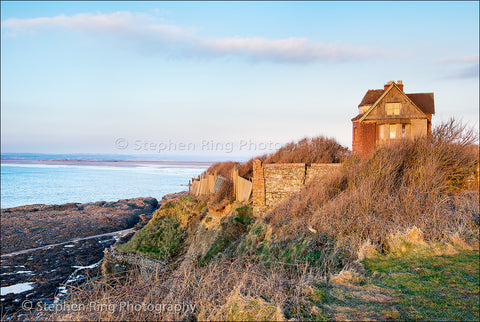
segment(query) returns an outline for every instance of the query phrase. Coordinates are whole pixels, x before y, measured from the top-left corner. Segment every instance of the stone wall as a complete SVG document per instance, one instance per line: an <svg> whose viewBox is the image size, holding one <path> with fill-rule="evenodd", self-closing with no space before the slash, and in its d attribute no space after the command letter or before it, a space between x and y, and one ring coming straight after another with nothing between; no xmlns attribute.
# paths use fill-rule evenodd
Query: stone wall
<svg viewBox="0 0 480 322"><path fill-rule="evenodd" d="M253 165L253 176L252 180L253 186L253 195L252 199L253 203L254 215L260 216L264 213L271 207L285 199L290 195L300 190L305 183L307 183L315 177L321 177L339 169L340 164L317 164L307 165L303 163L275 164L268 164L262 165L260 160L256 159Z"/></svg>
<svg viewBox="0 0 480 322"><path fill-rule="evenodd" d="M296 163L292 164L267 164L263 166L265 182L265 194L266 206L270 207L297 191L304 185L306 170L305 164L301 163Z"/></svg>

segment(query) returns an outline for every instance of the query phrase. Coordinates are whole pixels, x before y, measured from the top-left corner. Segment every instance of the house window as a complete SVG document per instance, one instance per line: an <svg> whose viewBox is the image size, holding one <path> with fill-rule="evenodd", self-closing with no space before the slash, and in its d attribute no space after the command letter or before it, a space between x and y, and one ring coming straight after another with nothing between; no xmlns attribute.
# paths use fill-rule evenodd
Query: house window
<svg viewBox="0 0 480 322"><path fill-rule="evenodd" d="M400 111L401 103L386 103L387 116L388 115L400 115Z"/></svg>
<svg viewBox="0 0 480 322"><path fill-rule="evenodd" d="M405 138L406 134L406 125L404 124L402 124L402 138Z"/></svg>
<svg viewBox="0 0 480 322"><path fill-rule="evenodd" d="M390 126L389 124L390 135L390 139L395 139L396 137L396 126L395 124L391 124Z"/></svg>
<svg viewBox="0 0 480 322"><path fill-rule="evenodd" d="M380 125L380 140L383 140L381 141L385 140L386 125Z"/></svg>

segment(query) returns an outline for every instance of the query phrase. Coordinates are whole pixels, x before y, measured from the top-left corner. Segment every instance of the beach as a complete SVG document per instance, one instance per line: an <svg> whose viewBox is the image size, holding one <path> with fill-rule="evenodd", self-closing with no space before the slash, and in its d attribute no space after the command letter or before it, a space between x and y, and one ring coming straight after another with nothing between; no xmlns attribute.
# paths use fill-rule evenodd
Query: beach
<svg viewBox="0 0 480 322"><path fill-rule="evenodd" d="M2 316L10 317L15 311L23 315L22 304L26 301L52 303L66 295L67 286L76 285L100 273L100 265L104 255L104 250L119 242L127 240L150 220L155 210L161 205L173 198L186 195L186 191L167 195L158 201L154 198L139 198L120 200L113 202L100 201L82 204L72 203L61 205L32 205L2 209L1 239L2 243L1 254L1 290Z"/></svg>

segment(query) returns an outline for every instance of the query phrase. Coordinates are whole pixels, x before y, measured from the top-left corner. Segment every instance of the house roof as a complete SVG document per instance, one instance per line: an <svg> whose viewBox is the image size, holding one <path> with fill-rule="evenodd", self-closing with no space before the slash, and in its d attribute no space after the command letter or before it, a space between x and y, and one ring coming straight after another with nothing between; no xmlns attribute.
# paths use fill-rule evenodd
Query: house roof
<svg viewBox="0 0 480 322"><path fill-rule="evenodd" d="M364 113L360 114L357 115L357 116L352 119L351 120L351 121L355 121L359 119L363 116Z"/></svg>
<svg viewBox="0 0 480 322"><path fill-rule="evenodd" d="M411 94L406 94L408 98L410 98L424 113L429 114L433 114L435 113L434 102L434 97L433 93L413 93Z"/></svg>
<svg viewBox="0 0 480 322"><path fill-rule="evenodd" d="M435 114L434 101L434 97L433 93L414 93L405 95L424 113L427 114ZM372 105L384 94L385 90L381 89L375 90L368 90L362 100L359 106Z"/></svg>
<svg viewBox="0 0 480 322"><path fill-rule="evenodd" d="M380 89L376 89L378 90L368 90L360 104L357 106L371 105L375 103L378 99L384 92L386 90Z"/></svg>

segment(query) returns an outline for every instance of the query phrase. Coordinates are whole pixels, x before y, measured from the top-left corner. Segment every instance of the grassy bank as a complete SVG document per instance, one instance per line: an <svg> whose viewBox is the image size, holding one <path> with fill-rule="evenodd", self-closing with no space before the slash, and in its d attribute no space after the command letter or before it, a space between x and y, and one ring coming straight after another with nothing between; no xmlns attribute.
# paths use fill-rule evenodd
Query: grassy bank
<svg viewBox="0 0 480 322"><path fill-rule="evenodd" d="M383 146L367 159L346 158L340 172L312 182L258 218L252 217L252 204L231 201L231 187L222 187L215 195L196 200L190 197L177 199L159 209L152 220L127 243L118 247L119 251L136 253L164 260L168 264L160 271L148 275L134 270L116 281L115 277L93 281L70 295L70 303L100 302L106 305L117 305L123 301L151 304L166 303L195 303L195 312L141 311L85 312L54 315L56 319L158 320L276 320L377 319L478 320L478 249L479 235L478 146L472 148L472 135L460 126L447 124L438 128L433 136ZM290 146L273 155L280 160L298 160L293 157L315 150L324 156L332 146L337 151L344 151L328 140L313 140ZM215 164L215 171L228 171L232 164Z"/></svg>
<svg viewBox="0 0 480 322"><path fill-rule="evenodd" d="M179 253L188 229L192 224L194 220L201 212L206 207L206 203L189 197L184 197L168 202L154 213L153 218L126 243L118 246L117 250L128 253L131 252L149 256L156 259L167 260L171 258Z"/></svg>
<svg viewBox="0 0 480 322"><path fill-rule="evenodd" d="M393 301L398 307L398 317L403 319L416 320L444 320L479 321L479 250L471 251L465 250L453 255L425 256L405 256L390 258L379 257L365 260L365 266L370 275L370 283L381 288L394 291Z"/></svg>

